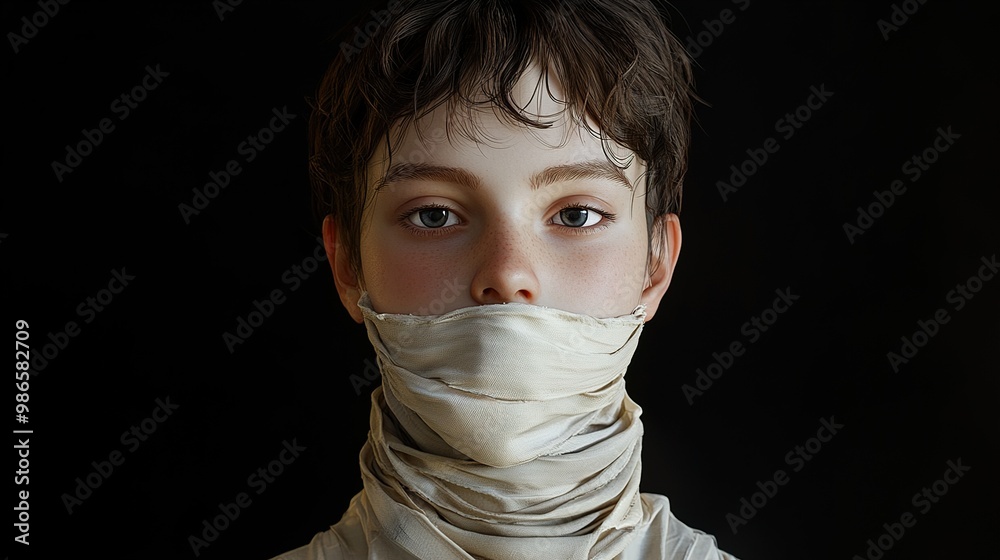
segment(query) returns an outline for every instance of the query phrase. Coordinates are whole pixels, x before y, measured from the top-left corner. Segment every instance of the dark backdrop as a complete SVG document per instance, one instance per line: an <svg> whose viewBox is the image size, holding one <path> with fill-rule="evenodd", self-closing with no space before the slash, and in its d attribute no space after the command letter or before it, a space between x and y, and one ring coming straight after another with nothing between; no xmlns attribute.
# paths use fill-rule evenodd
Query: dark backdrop
<svg viewBox="0 0 1000 560"><path fill-rule="evenodd" d="M881 543L886 558L953 558L995 548L998 366L1000 282L984 264L997 255L997 71L990 35L997 9L944 2L674 2L672 27L697 55L699 106L681 219L685 238L678 269L660 312L645 332L629 375L629 392L645 408L643 490L666 494L680 520L716 535L721 547L744 558L876 558ZM33 359L28 418L30 458L29 547L12 543L12 558L91 552L114 558L195 558L190 536L207 539L196 555L207 558L265 558L300 545L337 520L361 485L356 460L368 428L371 345L339 304L326 263L312 261L320 229L311 214L306 169L306 100L339 46L328 38L355 10L328 2L244 2L221 16L208 0L196 3L69 3L47 18L36 2L4 3L3 29L26 37L6 46L1 259L6 286L2 313L12 338L16 319L28 322ZM223 336L278 289L281 298L247 338L228 345ZM252 160L241 144L285 107L288 122ZM217 193L203 186L232 159L241 167ZM151 86L131 108L119 97L144 81ZM783 313L773 312L777 289L798 297ZM748 176L736 190L732 168L744 166ZM770 323L766 331L745 324L756 316ZM269 465L278 475L267 480L253 473ZM915 154L934 163L904 166ZM179 204L203 207L185 217ZM67 156L67 145L90 153ZM21 18L45 23L33 31ZM724 354L737 341L742 355Z"/></svg>

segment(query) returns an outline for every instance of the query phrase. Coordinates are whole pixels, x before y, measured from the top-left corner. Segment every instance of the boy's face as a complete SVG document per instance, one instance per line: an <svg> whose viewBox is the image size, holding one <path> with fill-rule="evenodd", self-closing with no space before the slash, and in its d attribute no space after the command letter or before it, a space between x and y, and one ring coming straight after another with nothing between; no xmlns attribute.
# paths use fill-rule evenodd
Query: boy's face
<svg viewBox="0 0 1000 560"><path fill-rule="evenodd" d="M450 140L444 136L446 105L418 121L423 139L410 127L393 150L389 167L384 143L369 164L369 194L360 238L362 271L374 310L385 313L435 315L463 307L519 301L602 318L630 314L639 302L647 304L647 320L652 317L669 281L680 247L680 227L675 215L668 216L654 232L662 236L664 252L649 256L645 207L645 165L628 150L615 144L608 145L616 156L633 156L630 166L619 172L604 153L602 142L562 113L552 129L533 129L499 120L493 111L480 111L477 124L491 141L477 144L455 134ZM347 251L336 246L336 226L329 218L323 229L340 297L355 321L363 322L357 303L362 288L347 263ZM543 89L536 93L537 69L521 77L516 99L533 114L554 115L563 108ZM651 258L660 260L652 278L646 271ZM550 90L558 98L558 84L550 74Z"/></svg>

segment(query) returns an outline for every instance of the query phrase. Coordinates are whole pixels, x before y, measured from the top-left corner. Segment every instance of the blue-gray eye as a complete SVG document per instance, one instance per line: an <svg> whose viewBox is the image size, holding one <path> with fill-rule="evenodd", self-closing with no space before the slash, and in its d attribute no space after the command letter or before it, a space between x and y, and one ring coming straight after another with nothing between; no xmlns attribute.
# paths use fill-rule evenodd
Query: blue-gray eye
<svg viewBox="0 0 1000 560"><path fill-rule="evenodd" d="M560 217L564 225L572 227L581 227L585 225L589 214L588 210L580 208L568 208L570 209L565 209L560 212Z"/></svg>
<svg viewBox="0 0 1000 560"><path fill-rule="evenodd" d="M416 208L407 218L407 221L414 226L424 229L435 229L459 223L456 216L447 208L435 207Z"/></svg>
<svg viewBox="0 0 1000 560"><path fill-rule="evenodd" d="M589 209L584 207L571 207L560 210L554 223L568 227L579 228L593 226L599 223L604 216L598 212Z"/></svg>

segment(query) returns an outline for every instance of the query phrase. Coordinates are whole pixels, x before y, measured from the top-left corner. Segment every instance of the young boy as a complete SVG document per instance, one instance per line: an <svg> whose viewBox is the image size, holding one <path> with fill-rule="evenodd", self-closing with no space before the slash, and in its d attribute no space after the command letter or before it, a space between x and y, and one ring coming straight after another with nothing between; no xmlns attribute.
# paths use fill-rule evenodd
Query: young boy
<svg viewBox="0 0 1000 560"><path fill-rule="evenodd" d="M321 84L311 123L313 180L325 207L324 238L338 293L350 316L367 327L384 380L372 397L371 430L360 457L364 486L338 524L282 559L378 558L383 559L730 559L709 536L687 527L672 516L666 497L640 493L642 411L626 394L624 376L645 322L653 317L668 286L682 244L677 212L689 133L691 82L689 60L649 0L555 1L428 0L393 3L358 26L371 44L344 47Z"/></svg>

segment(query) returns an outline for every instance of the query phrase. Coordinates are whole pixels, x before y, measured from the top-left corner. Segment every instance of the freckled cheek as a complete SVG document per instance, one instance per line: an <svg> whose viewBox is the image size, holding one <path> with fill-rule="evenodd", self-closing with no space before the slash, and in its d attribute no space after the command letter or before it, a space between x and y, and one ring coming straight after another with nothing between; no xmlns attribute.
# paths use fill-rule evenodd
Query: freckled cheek
<svg viewBox="0 0 1000 560"><path fill-rule="evenodd" d="M418 313L419 309L438 297L446 281L455 279L454 259L448 259L439 252L428 251L412 244L394 242L390 239L382 240L369 239L362 247L367 287L377 311L389 313Z"/></svg>
<svg viewBox="0 0 1000 560"><path fill-rule="evenodd" d="M645 259L644 244L638 246L633 235L612 236L603 242L567 248L563 251L557 251L545 266L548 270L549 288L548 293L568 309L597 316L606 317L618 316L630 312L641 294Z"/></svg>
<svg viewBox="0 0 1000 560"><path fill-rule="evenodd" d="M640 297L645 284L645 278L648 259L647 244L644 223L642 228L635 227L622 239L616 253L619 257L611 260L613 276L606 288L609 299L613 299L616 303L615 313L620 315L630 312Z"/></svg>

